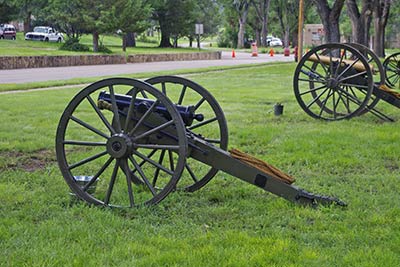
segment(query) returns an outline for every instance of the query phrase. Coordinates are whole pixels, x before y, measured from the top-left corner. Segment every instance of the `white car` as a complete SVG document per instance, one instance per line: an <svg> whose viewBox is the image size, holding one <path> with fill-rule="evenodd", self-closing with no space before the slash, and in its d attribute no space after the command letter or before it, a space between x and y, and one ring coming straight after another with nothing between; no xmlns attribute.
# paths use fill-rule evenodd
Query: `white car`
<svg viewBox="0 0 400 267"><path fill-rule="evenodd" d="M34 28L33 32L28 32L25 36L25 40L33 40L49 42L49 41L56 42L62 42L64 38L62 34L58 32L54 29L50 27L44 26L38 26Z"/></svg>
<svg viewBox="0 0 400 267"><path fill-rule="evenodd" d="M269 46L273 47L276 46L283 46L283 44L281 40L282 39L276 38L272 38L269 43Z"/></svg>

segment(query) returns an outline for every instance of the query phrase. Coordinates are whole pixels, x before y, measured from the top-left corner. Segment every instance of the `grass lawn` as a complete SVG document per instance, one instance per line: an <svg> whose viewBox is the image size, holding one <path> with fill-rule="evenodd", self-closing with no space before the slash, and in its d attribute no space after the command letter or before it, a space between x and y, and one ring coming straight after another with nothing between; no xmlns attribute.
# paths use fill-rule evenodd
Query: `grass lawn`
<svg viewBox="0 0 400 267"><path fill-rule="evenodd" d="M383 122L369 114L350 120L329 123L312 119L301 110L294 97L291 82L295 66L291 63L267 65L186 75L209 90L223 107L228 123L230 148L238 148L271 163L297 178L296 185L309 191L338 197L348 203L348 208L330 207L311 208L298 206L221 172L204 188L193 193L173 192L157 206L123 210L94 207L73 200L55 162L54 141L58 121L67 103L81 88L2 94L0 134L0 256L0 266L317 266L400 266L400 152L399 109L384 103L378 104L380 109L395 119L394 123ZM284 103L284 114L279 117L273 116L273 105L277 102Z"/></svg>

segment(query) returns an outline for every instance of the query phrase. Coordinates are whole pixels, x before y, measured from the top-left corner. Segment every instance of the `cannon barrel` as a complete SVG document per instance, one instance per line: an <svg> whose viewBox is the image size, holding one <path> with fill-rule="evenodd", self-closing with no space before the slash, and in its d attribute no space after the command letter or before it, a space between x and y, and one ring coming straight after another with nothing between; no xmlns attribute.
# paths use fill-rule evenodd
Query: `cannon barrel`
<svg viewBox="0 0 400 267"><path fill-rule="evenodd" d="M355 60L347 59L343 59L321 55L316 56L318 55L313 54L308 57L307 60L318 63L319 62L321 62L325 64L330 64L330 62L341 62L341 66L350 65L356 70L361 72L367 70L362 62L355 62ZM370 65L371 70L374 74L375 72L373 65L370 64Z"/></svg>
<svg viewBox="0 0 400 267"><path fill-rule="evenodd" d="M183 121L186 126L190 126L194 120L201 121L205 118L202 114L195 114L195 106L184 106L174 104L175 107L181 116ZM134 102L135 109L142 113L143 113L147 110L154 104L155 100L139 98L136 98ZM115 98L118 109L122 110L129 107L132 100L132 96L128 95L115 94ZM107 109L111 107L112 100L110 94L104 91L99 94L98 100L99 107ZM164 116L169 120L169 113L165 107L161 104L157 104L154 108L154 112L158 113Z"/></svg>

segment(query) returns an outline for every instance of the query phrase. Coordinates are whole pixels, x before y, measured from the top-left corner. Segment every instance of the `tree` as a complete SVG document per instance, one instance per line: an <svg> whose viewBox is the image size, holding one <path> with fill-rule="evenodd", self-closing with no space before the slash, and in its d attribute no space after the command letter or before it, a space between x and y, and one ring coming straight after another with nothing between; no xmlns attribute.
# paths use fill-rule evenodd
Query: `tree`
<svg viewBox="0 0 400 267"><path fill-rule="evenodd" d="M45 20L52 24L52 25L66 34L70 38L74 38L78 39L85 30L85 23L82 19L84 11L83 6L81 0L71 0L67 1L61 0L50 0L48 5L45 9L44 16L43 20Z"/></svg>
<svg viewBox="0 0 400 267"><path fill-rule="evenodd" d="M374 0L373 3L373 7L374 41L374 46L373 44L374 51L378 56L383 57L385 56L384 49L385 34L385 30L388 20L390 11L391 1L389 0Z"/></svg>
<svg viewBox="0 0 400 267"><path fill-rule="evenodd" d="M252 0L252 4L254 8L259 22L260 22L261 28L260 40L257 40L257 43L264 47L267 46L267 40L266 42L268 31L268 27L267 29L268 23L268 17L270 6L270 0Z"/></svg>
<svg viewBox="0 0 400 267"><path fill-rule="evenodd" d="M174 38L174 45L176 48L178 38L189 34L189 32L193 31L194 23L194 7L196 3L194 0L151 0L150 2L153 9L152 19L158 21L161 33L160 47L172 47L171 40L170 42L171 37Z"/></svg>
<svg viewBox="0 0 400 267"><path fill-rule="evenodd" d="M1 22L9 22L17 15L15 7L14 9L11 2L10 4L10 1L4 0L0 0L0 14Z"/></svg>
<svg viewBox="0 0 400 267"><path fill-rule="evenodd" d="M317 10L322 22L325 31L326 41L329 42L340 42L340 34L339 21L340 15L344 5L345 0L335 0L331 8L327 0L313 0L313 2L317 6Z"/></svg>
<svg viewBox="0 0 400 267"><path fill-rule="evenodd" d="M238 33L237 48L243 48L244 46L244 41L245 27L249 10L251 0L233 0L233 4L236 10L238 17L239 29Z"/></svg>
<svg viewBox="0 0 400 267"><path fill-rule="evenodd" d="M372 18L372 0L361 0L361 10L359 7L356 0L347 0L346 4L347 8L347 12L348 12L352 27L352 41L363 45L368 46L369 30Z"/></svg>
<svg viewBox="0 0 400 267"><path fill-rule="evenodd" d="M109 32L120 30L122 37L122 50L126 52L127 40L129 34L134 32L139 33L143 32L149 25L148 21L151 11L150 6L146 4L141 0L116 0L107 10L102 12L99 20L101 23L100 28L104 29Z"/></svg>
<svg viewBox="0 0 400 267"><path fill-rule="evenodd" d="M36 14L40 12L43 8L47 6L47 0L10 0L10 4L11 2L19 12L18 17L22 19L24 22L24 32L25 34L31 30L32 23L31 22L32 14Z"/></svg>

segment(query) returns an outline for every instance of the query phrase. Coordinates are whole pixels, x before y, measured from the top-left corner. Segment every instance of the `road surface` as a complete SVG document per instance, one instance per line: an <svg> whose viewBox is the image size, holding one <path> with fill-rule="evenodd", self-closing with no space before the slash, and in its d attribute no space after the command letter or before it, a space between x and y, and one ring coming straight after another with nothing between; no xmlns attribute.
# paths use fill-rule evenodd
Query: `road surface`
<svg viewBox="0 0 400 267"><path fill-rule="evenodd" d="M63 67L41 68L20 69L6 70L0 70L0 84L9 84L35 82L57 80L66 80L74 78L92 77L129 74L138 73L195 68L203 68L217 66L231 66L245 64L253 64L280 61L293 61L293 55L286 57L280 54L272 57L267 54L260 54L256 57L252 57L250 53L235 53L236 57L232 58L232 52L223 52L220 60L177 61L142 63L123 64L99 65Z"/></svg>

